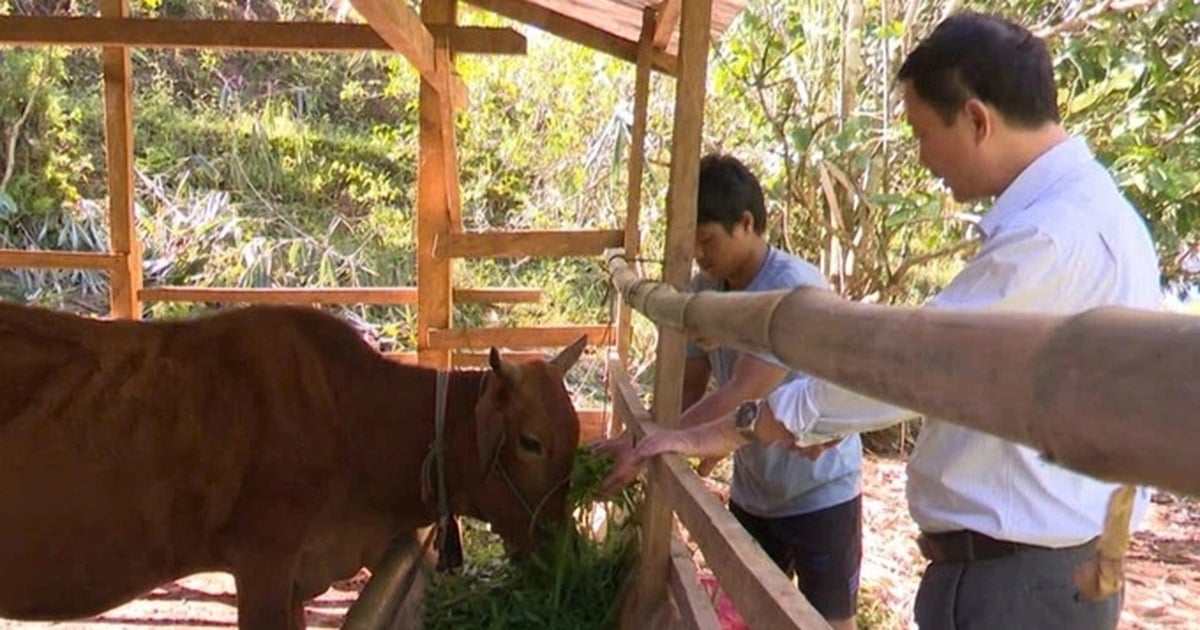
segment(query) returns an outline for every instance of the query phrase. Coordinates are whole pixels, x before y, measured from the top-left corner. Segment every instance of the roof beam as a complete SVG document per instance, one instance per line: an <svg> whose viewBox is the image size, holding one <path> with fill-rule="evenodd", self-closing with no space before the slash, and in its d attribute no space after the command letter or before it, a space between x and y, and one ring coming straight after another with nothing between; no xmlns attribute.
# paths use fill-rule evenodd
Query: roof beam
<svg viewBox="0 0 1200 630"><path fill-rule="evenodd" d="M434 54L434 37L415 11L400 0L349 0L351 4L376 32L395 50L405 57L417 70L421 77L439 91L450 90L442 97L449 98L456 107L461 107L465 102L466 88L460 76L453 72L453 67L438 68ZM438 73L448 73L448 78L441 78Z"/></svg>
<svg viewBox="0 0 1200 630"><path fill-rule="evenodd" d="M515 0L466 0L469 4L538 28L554 35L632 63L637 63L638 53L638 44L581 21L543 7ZM669 75L675 75L677 61L676 57L660 50L656 50L652 60L653 69Z"/></svg>
<svg viewBox="0 0 1200 630"><path fill-rule="evenodd" d="M270 22L231 20L176 20L137 18L0 16L0 42L17 45L56 45L86 47L122 46L145 48L184 48L329 52L352 51L389 51L393 48L368 25L324 22ZM525 54L527 45L524 35L512 28L434 26L429 29L434 36L446 35L456 53L479 54Z"/></svg>
<svg viewBox="0 0 1200 630"><path fill-rule="evenodd" d="M666 51L679 24L682 0L664 0L659 10L653 38L654 47Z"/></svg>

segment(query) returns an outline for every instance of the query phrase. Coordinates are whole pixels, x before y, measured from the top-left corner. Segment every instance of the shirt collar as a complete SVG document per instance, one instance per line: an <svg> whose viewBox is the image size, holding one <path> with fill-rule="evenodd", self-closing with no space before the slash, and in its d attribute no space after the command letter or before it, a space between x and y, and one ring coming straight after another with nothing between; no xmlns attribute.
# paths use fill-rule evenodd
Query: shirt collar
<svg viewBox="0 0 1200 630"><path fill-rule="evenodd" d="M1081 164L1094 160L1093 154L1082 139L1073 137L1056 145L1042 154L1027 166L996 200L990 211L985 214L977 226L985 239L994 233L996 227L1006 218L1027 207L1034 201L1048 188L1063 176Z"/></svg>

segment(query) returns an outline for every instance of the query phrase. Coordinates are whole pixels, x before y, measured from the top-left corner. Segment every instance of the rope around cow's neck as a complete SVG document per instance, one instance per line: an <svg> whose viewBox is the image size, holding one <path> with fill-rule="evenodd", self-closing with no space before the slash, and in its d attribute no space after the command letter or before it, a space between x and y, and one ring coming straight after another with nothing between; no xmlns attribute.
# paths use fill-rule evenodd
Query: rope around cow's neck
<svg viewBox="0 0 1200 630"><path fill-rule="evenodd" d="M435 426L435 435L432 447L434 456L437 479L437 503L439 527L444 529L448 525L446 521L450 518L445 479L445 443L444 430L447 402L448 379L450 375L444 370L437 370Z"/></svg>

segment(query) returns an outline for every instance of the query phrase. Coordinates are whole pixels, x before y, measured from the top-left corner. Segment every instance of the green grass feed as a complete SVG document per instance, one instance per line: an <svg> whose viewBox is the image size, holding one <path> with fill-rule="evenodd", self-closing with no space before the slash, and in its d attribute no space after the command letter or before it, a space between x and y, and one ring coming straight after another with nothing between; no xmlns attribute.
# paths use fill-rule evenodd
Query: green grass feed
<svg viewBox="0 0 1200 630"><path fill-rule="evenodd" d="M576 455L568 500L572 526L566 528L540 553L521 565L508 563L498 538L479 522L464 522L463 537L466 559L461 571L433 575L423 596L424 627L430 630L482 630L528 628L555 630L579 630L616 628L615 603L619 589L634 561L638 544L636 509L640 502L640 484L633 484L616 497L599 497L595 490L612 463L580 447Z"/></svg>

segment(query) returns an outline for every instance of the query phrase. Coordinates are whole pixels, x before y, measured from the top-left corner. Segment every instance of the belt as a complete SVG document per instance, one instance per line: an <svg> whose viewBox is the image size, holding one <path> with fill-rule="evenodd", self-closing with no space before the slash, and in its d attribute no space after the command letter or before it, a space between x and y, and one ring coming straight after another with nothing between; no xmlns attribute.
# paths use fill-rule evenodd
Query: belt
<svg viewBox="0 0 1200 630"><path fill-rule="evenodd" d="M916 541L921 552L930 562L961 562L984 561L1005 557L1024 550L1047 549L1043 547L995 539L970 530L961 530L942 533L921 533Z"/></svg>

